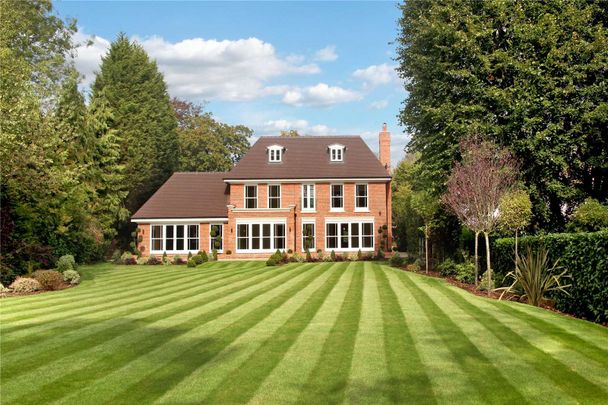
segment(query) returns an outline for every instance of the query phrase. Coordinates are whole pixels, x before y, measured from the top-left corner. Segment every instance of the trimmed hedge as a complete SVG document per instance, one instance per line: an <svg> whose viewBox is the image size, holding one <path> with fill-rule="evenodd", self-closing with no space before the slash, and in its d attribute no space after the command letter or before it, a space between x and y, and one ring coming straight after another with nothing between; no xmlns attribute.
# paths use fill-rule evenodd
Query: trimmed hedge
<svg viewBox="0 0 608 405"><path fill-rule="evenodd" d="M594 322L608 323L608 231L601 232L550 234L539 236L524 237L519 239L518 248L521 255L529 245L533 249L543 246L548 249L551 262L559 259L559 265L568 271L572 278L564 281L573 285L568 289L569 295L560 292L554 296L557 309ZM504 285L504 276L514 268L514 238L504 238L495 240L492 254L496 285Z"/></svg>

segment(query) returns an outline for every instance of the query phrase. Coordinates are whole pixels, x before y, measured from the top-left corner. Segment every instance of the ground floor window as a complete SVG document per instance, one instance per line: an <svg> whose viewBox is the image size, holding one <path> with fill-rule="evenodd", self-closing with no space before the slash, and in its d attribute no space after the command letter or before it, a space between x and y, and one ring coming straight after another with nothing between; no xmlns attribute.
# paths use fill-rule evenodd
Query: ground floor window
<svg viewBox="0 0 608 405"><path fill-rule="evenodd" d="M302 223L302 250L305 251L308 249L310 251L314 251L316 248L315 237L316 239L315 227L315 223Z"/></svg>
<svg viewBox="0 0 608 405"><path fill-rule="evenodd" d="M330 222L326 223L326 250L372 250L374 247L373 222Z"/></svg>
<svg viewBox="0 0 608 405"><path fill-rule="evenodd" d="M211 253L214 249L218 252L223 252L223 224L210 224L210 232L209 237L210 243L209 250Z"/></svg>
<svg viewBox="0 0 608 405"><path fill-rule="evenodd" d="M284 223L243 223L237 224L237 250L242 251L251 251L255 252L272 251L277 249L284 250L286 245L286 231Z"/></svg>
<svg viewBox="0 0 608 405"><path fill-rule="evenodd" d="M199 224L194 224L190 225L184 224L167 224L165 225L152 225L151 234L151 251L159 253L162 252L179 252L198 251L199 247Z"/></svg>

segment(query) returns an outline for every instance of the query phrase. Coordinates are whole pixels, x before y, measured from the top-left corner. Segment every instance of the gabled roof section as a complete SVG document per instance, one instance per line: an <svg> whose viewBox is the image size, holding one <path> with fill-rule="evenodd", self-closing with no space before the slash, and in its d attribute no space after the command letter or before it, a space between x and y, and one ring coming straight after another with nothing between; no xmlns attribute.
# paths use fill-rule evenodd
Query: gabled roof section
<svg viewBox="0 0 608 405"><path fill-rule="evenodd" d="M173 174L139 210L133 215L131 219L192 218L227 218L228 189L223 180L227 173L223 172L178 172Z"/></svg>
<svg viewBox="0 0 608 405"><path fill-rule="evenodd" d="M248 152L225 177L225 180L282 179L328 179L351 178L386 178L390 177L376 156L360 136L301 136L297 137L260 137ZM268 147L278 144L286 148L280 165L269 163L266 155ZM343 162L330 162L329 147L336 144L345 146Z"/></svg>

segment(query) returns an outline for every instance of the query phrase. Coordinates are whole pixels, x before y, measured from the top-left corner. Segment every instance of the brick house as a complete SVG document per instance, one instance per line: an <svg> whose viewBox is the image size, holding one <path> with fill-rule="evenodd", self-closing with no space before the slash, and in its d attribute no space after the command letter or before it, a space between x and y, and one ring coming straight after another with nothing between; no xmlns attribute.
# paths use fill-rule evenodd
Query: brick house
<svg viewBox="0 0 608 405"><path fill-rule="evenodd" d="M312 254L320 249L327 253L333 251L337 253L376 252L382 243L380 229L384 228L386 247L392 244L391 217L390 136L385 124L379 135L379 157L375 155L359 136L261 137L231 171L219 173L175 173L159 189L132 217L132 221L138 224L140 238L139 249L143 255L185 255L203 250L210 252L215 247L220 259L237 259L266 258L277 249L303 253L308 248Z"/></svg>

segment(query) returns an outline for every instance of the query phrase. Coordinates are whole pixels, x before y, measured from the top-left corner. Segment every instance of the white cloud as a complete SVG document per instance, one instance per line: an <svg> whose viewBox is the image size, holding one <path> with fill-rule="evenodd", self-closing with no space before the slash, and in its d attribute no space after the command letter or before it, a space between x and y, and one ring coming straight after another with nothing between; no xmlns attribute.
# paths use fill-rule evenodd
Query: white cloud
<svg viewBox="0 0 608 405"><path fill-rule="evenodd" d="M386 108L388 105L388 100L378 100L371 103L370 104L370 108L372 109L376 109L378 110Z"/></svg>
<svg viewBox="0 0 608 405"><path fill-rule="evenodd" d="M324 83L320 83L316 85L305 87L292 87L286 90L283 95L282 102L289 105L298 106L319 106L323 107L360 100L362 96L359 92L347 89L337 86L330 86Z"/></svg>
<svg viewBox="0 0 608 405"><path fill-rule="evenodd" d="M321 124L311 125L307 120L299 119L293 120L280 119L276 120L271 120L264 122L262 126L256 131L264 135L278 135L279 131L290 130L296 130L303 135L328 135L336 132L334 129L326 125Z"/></svg>
<svg viewBox="0 0 608 405"><path fill-rule="evenodd" d="M368 89L398 81L398 78L395 65L390 65L385 63L380 65L371 65L366 68L355 70L352 75L355 78L363 81L364 88Z"/></svg>
<svg viewBox="0 0 608 405"><path fill-rule="evenodd" d="M316 52L314 58L315 61L326 62L331 61L335 61L338 57L335 46L328 46L326 47L321 49Z"/></svg>
<svg viewBox="0 0 608 405"><path fill-rule="evenodd" d="M158 64L160 70L164 75L172 96L206 99L210 100L217 99L235 101L247 101L270 94L265 85L271 79L290 74L313 74L321 72L316 64L305 64L302 57L293 54L283 58L278 56L273 45L256 38L232 40L221 40L197 38L187 39L174 43L167 41L159 36L142 39L135 38ZM102 37L94 37L92 47L81 46L77 50L76 66L85 77L84 84L90 84L94 78L93 72L97 70L102 56L106 52L110 42ZM87 35L79 30L76 39L86 39Z"/></svg>

